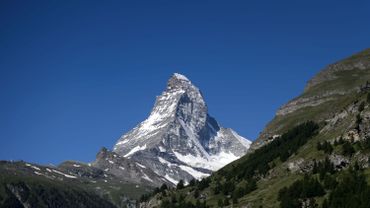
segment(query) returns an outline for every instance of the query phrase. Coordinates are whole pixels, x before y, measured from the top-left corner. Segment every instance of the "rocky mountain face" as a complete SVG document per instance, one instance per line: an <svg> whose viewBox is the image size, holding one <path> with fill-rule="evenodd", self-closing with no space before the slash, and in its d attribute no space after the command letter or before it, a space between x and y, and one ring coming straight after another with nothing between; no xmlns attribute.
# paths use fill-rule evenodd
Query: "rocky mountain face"
<svg viewBox="0 0 370 208"><path fill-rule="evenodd" d="M114 147L112 155L117 155L114 159L120 161L111 160L111 164L109 165L106 158L98 158L94 165L100 168L109 168L110 172L125 178L127 173L126 169L120 169L120 165L126 161L130 161L131 167L135 166L137 176L132 175L131 179L140 180L144 179L149 183L157 185L162 183L177 184L179 180L189 181L194 178L199 179L210 175L210 173L237 159L246 153L251 142L239 135L231 129L221 127L216 120L208 114L207 106L199 89L190 82L185 76L175 73L169 80L166 89L161 95L157 97L155 104L148 118L133 129L122 136Z"/></svg>
<svg viewBox="0 0 370 208"><path fill-rule="evenodd" d="M329 65L310 80L308 82L303 93L278 109L275 118L270 122L267 125L255 142L252 144L251 148L255 149L267 143L272 139L293 126L306 120L313 120L319 122L324 121L334 116L335 113L342 110L347 105L353 95L370 86L368 82L370 79L369 67L370 69L370 49L366 49L366 50L333 64ZM310 110L310 114L306 112Z"/></svg>

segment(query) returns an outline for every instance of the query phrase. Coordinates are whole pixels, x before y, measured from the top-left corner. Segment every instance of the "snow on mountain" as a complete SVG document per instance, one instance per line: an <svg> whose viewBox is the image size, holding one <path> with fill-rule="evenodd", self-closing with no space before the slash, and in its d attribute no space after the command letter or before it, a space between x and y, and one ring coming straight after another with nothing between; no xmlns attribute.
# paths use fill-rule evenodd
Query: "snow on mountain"
<svg viewBox="0 0 370 208"><path fill-rule="evenodd" d="M113 152L138 163L162 177L163 180L174 184L181 180L189 181L193 178L199 179L208 175L244 155L250 146L251 142L239 135L231 129L221 127L215 119L208 115L208 111L207 106L199 89L191 83L189 79L183 75L176 73L169 79L166 89L161 95L157 97L155 104L148 118L139 124L133 129L121 137L113 148Z"/></svg>

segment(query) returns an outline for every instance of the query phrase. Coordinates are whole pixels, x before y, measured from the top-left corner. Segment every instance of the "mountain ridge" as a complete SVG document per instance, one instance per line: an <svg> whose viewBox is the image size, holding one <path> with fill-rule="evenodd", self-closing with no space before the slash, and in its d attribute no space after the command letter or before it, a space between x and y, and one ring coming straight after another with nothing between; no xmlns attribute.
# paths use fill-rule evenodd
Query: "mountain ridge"
<svg viewBox="0 0 370 208"><path fill-rule="evenodd" d="M155 172L159 175L163 175L175 186L179 180L189 181L194 177L198 179L207 176L214 171L245 154L251 142L242 137L231 129L221 127L217 121L208 114L208 108L203 98L201 91L185 76L178 73L174 73L167 82L166 88L160 96L157 96L156 101L149 117L119 139L113 149L114 152L124 157L137 161Z"/></svg>
<svg viewBox="0 0 370 208"><path fill-rule="evenodd" d="M308 81L302 93L279 108L275 116L271 121L267 123L265 127L258 137L251 146L251 149L255 149L267 142L275 135L279 135L295 124L305 120L314 120L319 122L324 121L332 116L337 111L346 106L348 101L351 100L351 95L360 92L361 88L370 79L370 75L367 72L370 67L370 49L366 49L327 66ZM316 113L304 113L311 108L315 108ZM344 105L338 105L334 103L339 103ZM332 106L332 108L328 108L328 106Z"/></svg>

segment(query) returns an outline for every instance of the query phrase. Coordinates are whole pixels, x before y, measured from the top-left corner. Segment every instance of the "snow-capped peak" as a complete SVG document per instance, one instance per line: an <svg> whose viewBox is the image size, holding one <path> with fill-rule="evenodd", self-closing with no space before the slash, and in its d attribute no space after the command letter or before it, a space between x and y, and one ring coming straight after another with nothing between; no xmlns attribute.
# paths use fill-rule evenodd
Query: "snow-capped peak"
<svg viewBox="0 0 370 208"><path fill-rule="evenodd" d="M177 79L190 82L190 81L187 77L183 75L178 73L174 73L173 76L174 77Z"/></svg>
<svg viewBox="0 0 370 208"><path fill-rule="evenodd" d="M215 119L208 115L208 111L207 106L199 89L187 78L183 75L174 73L168 81L166 90L157 98L154 106L148 118L142 122L132 130L122 136L116 144L113 150L118 154L124 157L128 157L144 165L160 175L166 175L172 179L178 181L182 179L188 181L192 178L198 176L205 176L244 155L249 147L250 142L242 137L232 130L221 127Z"/></svg>

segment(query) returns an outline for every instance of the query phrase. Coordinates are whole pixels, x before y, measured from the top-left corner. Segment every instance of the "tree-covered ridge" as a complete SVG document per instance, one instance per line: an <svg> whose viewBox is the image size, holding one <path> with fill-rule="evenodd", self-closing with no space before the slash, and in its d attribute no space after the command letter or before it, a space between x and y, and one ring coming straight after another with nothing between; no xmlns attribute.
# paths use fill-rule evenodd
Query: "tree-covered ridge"
<svg viewBox="0 0 370 208"><path fill-rule="evenodd" d="M316 198L326 195L320 207L325 208L345 208L349 207L364 208L370 207L370 187L367 182L362 169L357 164L342 173L333 174L329 171L322 175L320 171L320 178L314 173L309 175L305 175L304 179L295 181L291 186L282 188L279 192L278 200L280 201L280 207L285 208L306 207L310 208L319 207Z"/></svg>
<svg viewBox="0 0 370 208"><path fill-rule="evenodd" d="M226 174L225 175L228 180L232 178L237 178L237 180L251 178L257 176L264 176L269 170L275 166L274 159L275 161L278 157L281 162L284 162L312 137L317 134L317 132L319 125L311 121L309 121L295 127L282 135L281 137L274 140L268 144L258 149L251 154L247 155L245 160L242 159L241 162L231 168L231 171L228 171L229 175L222 170L218 172L222 175Z"/></svg>

